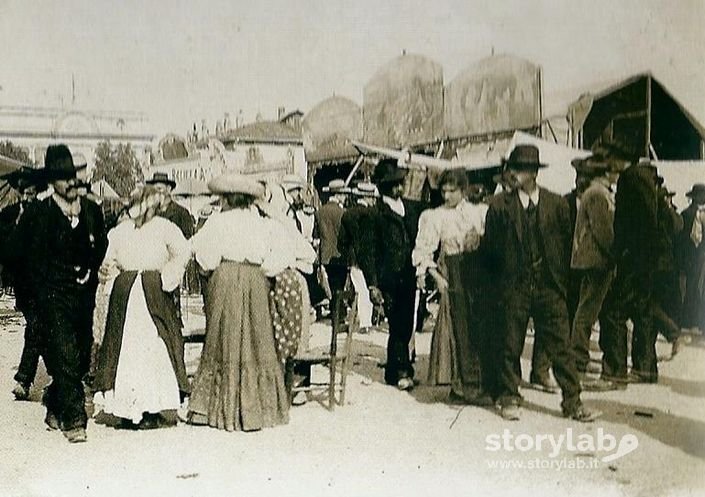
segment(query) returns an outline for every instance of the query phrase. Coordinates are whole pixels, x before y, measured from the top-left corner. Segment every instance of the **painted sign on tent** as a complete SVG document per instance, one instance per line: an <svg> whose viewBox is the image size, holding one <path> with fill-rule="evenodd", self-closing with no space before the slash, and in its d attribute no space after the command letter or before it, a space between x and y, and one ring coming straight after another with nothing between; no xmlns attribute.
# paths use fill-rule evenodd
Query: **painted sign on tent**
<svg viewBox="0 0 705 497"><path fill-rule="evenodd" d="M459 138L513 130L527 130L539 127L541 116L541 71L540 67L525 60L509 55L487 57L469 66L448 84L445 91L444 116L446 136L453 138Z"/></svg>
<svg viewBox="0 0 705 497"><path fill-rule="evenodd" d="M392 60L378 71L365 86L363 92L363 113L364 139L365 143L393 148L397 148L427 143L439 140L443 133L443 70L439 64L425 57L406 54Z"/></svg>

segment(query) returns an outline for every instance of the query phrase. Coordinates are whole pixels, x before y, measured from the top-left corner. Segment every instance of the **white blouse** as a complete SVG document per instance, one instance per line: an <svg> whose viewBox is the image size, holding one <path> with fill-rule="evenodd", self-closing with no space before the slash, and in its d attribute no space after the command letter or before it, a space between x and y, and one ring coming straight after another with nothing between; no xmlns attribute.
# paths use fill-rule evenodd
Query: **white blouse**
<svg viewBox="0 0 705 497"><path fill-rule="evenodd" d="M189 244L175 224L161 217L154 217L140 228L136 227L133 220L129 219L124 220L108 233L108 247L103 266L106 272L125 271L145 271L154 270L161 272L162 286L163 291L171 291L178 287L182 279L187 264L191 256Z"/></svg>
<svg viewBox="0 0 705 497"><path fill-rule="evenodd" d="M454 209L443 206L424 211L419 218L419 227L415 247L412 253L412 263L417 269L417 275L425 274L428 269L437 267L434 257L434 252L440 247L442 254L451 255L473 251L477 248L480 236L484 235L485 225L485 220L488 209L487 204L474 204L463 200Z"/></svg>
<svg viewBox="0 0 705 497"><path fill-rule="evenodd" d="M206 271L214 270L223 260L260 265L267 276L273 276L287 268L296 268L300 261L308 261L311 265L315 259L315 251L292 224L264 217L254 207L249 209L234 209L213 214L191 240L194 254L199 265Z"/></svg>

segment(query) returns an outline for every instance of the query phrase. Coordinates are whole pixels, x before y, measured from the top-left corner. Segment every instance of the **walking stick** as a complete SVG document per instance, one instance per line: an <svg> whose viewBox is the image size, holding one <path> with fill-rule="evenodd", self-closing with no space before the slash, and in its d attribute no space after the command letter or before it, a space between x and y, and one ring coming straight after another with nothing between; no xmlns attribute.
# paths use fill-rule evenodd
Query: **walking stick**
<svg viewBox="0 0 705 497"><path fill-rule="evenodd" d="M421 290L417 288L415 292L413 321L411 336L409 343L409 356L413 359L415 351L415 334L418 323L418 311L420 303Z"/></svg>

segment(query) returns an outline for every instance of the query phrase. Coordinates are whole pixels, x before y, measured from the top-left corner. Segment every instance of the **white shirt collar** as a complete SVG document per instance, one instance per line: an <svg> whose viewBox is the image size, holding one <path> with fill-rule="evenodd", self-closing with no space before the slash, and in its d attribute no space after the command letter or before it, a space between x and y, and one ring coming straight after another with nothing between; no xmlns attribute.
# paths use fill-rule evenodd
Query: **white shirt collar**
<svg viewBox="0 0 705 497"><path fill-rule="evenodd" d="M389 206L391 210L403 218L405 214L405 210L402 198L396 199L386 196L382 197L383 202Z"/></svg>
<svg viewBox="0 0 705 497"><path fill-rule="evenodd" d="M530 199L534 204L536 206L538 206L539 200L539 193L540 189L537 187L531 194L527 194L527 193L520 189L517 190L520 201L524 209L528 208Z"/></svg>

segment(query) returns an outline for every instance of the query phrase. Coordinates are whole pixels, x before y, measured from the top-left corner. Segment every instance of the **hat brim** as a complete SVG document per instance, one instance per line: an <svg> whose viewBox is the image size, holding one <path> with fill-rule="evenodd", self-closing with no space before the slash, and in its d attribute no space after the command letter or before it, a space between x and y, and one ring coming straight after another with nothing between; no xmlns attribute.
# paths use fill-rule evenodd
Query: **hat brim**
<svg viewBox="0 0 705 497"><path fill-rule="evenodd" d="M332 188L325 186L326 187L322 187L322 192L329 193L350 193L351 191L350 189L346 187L340 188Z"/></svg>
<svg viewBox="0 0 705 497"><path fill-rule="evenodd" d="M218 195L239 194L249 195L256 199L262 199L265 194L265 187L260 183L249 179L223 175L212 180L208 183L208 187L211 192Z"/></svg>
<svg viewBox="0 0 705 497"><path fill-rule="evenodd" d="M522 162L510 161L506 159L502 159L502 165L509 169L516 169L514 170L521 169L540 169L548 167L548 165L544 163L537 162L537 163L532 162L530 163L526 162Z"/></svg>
<svg viewBox="0 0 705 497"><path fill-rule="evenodd" d="M406 177L406 171L400 169L393 172L375 180L375 184L385 184L402 182Z"/></svg>
<svg viewBox="0 0 705 497"><path fill-rule="evenodd" d="M55 170L47 171L46 168L38 170L38 177L44 181L48 182L75 179L77 178L77 173L82 170L86 169L87 165L81 165L75 167L72 171L64 170Z"/></svg>
<svg viewBox="0 0 705 497"><path fill-rule="evenodd" d="M164 184L171 187L173 190L176 186L176 182L172 180L152 179L144 181L147 184L153 185L156 184Z"/></svg>

